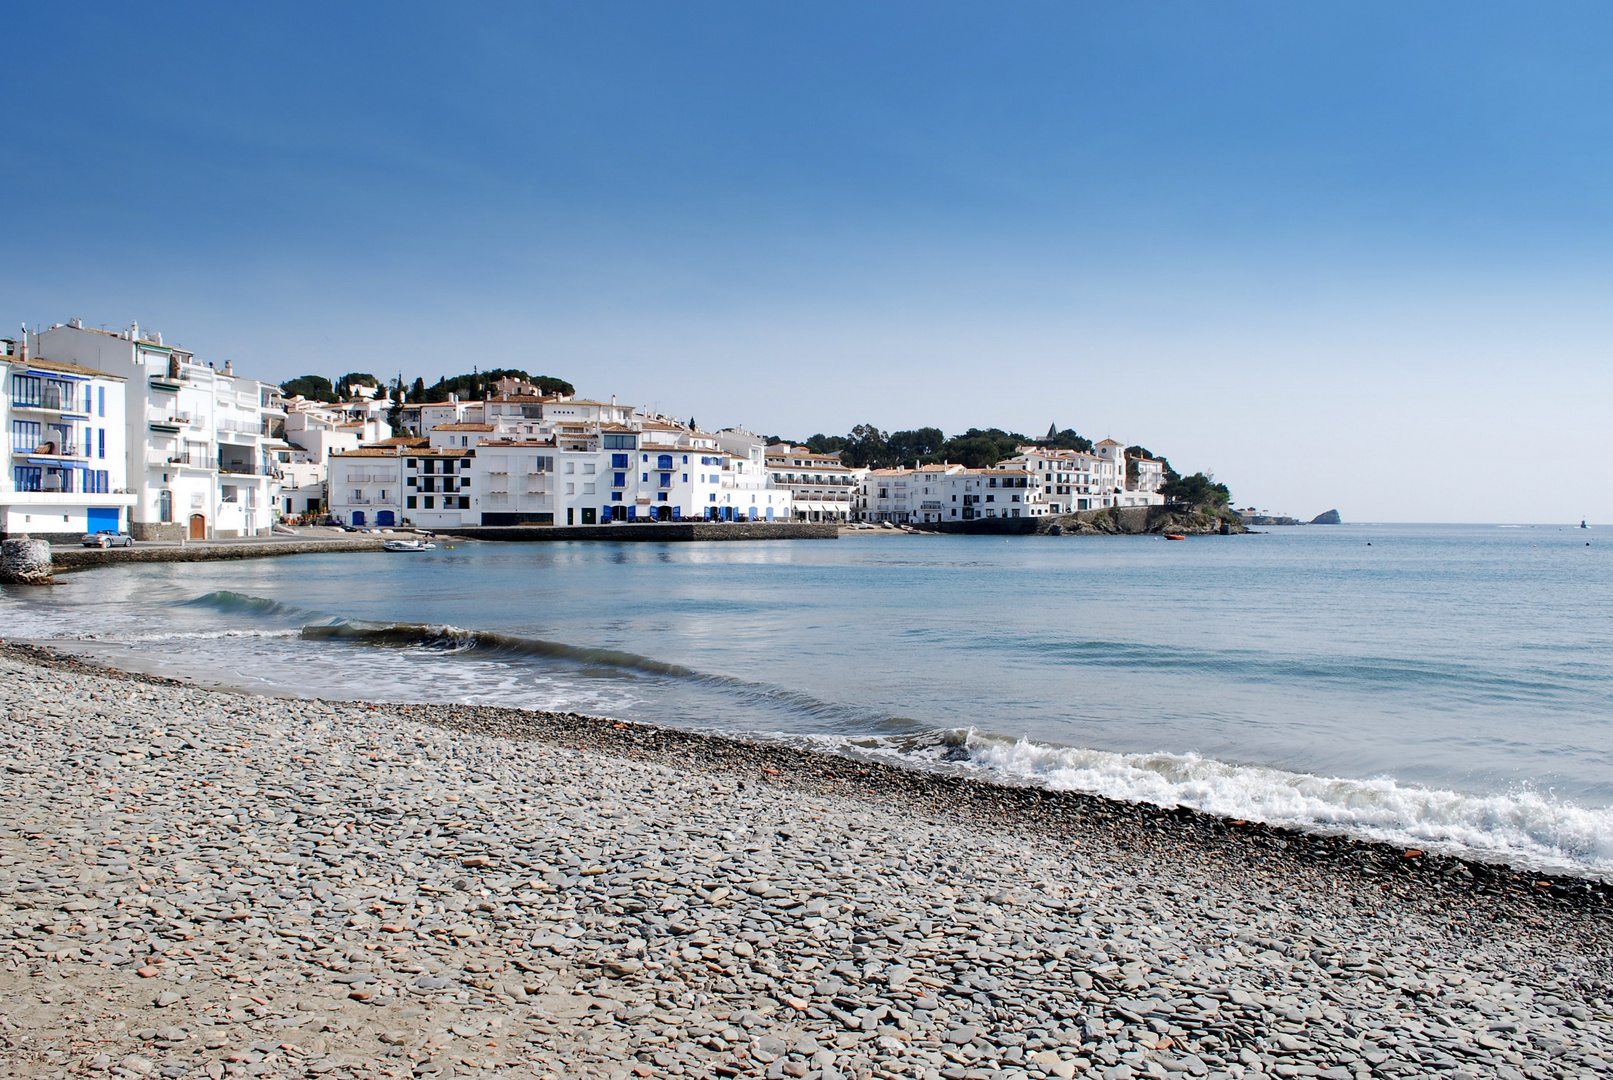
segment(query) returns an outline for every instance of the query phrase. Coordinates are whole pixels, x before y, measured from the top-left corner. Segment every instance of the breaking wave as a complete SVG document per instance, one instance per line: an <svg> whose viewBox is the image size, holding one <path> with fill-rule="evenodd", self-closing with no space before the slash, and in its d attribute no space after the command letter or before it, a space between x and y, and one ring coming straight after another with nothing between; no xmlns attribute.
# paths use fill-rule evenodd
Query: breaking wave
<svg viewBox="0 0 1613 1080"><path fill-rule="evenodd" d="M788 688L701 671L625 651L488 631L472 630L445 624L387 623L337 620L301 626L300 635L304 640L399 648L421 648L449 654L465 654L483 658L520 660L526 658L556 661L578 670L605 669L618 676L673 680L682 684L720 690L732 698L839 725L870 727L884 719L869 711L827 701Z"/></svg>
<svg viewBox="0 0 1613 1080"><path fill-rule="evenodd" d="M1401 784L1391 778L1351 779L1293 772L1265 766L1233 764L1193 754L1127 753L1057 746L962 728L893 737L811 737L809 743L843 754L996 781L1086 793L1120 801L1147 803L1167 808L1186 807L1221 817L1313 829L1339 830L1359 837L1548 869L1595 873L1613 871L1613 808L1589 808L1558 800L1526 787L1498 794L1473 794Z"/></svg>

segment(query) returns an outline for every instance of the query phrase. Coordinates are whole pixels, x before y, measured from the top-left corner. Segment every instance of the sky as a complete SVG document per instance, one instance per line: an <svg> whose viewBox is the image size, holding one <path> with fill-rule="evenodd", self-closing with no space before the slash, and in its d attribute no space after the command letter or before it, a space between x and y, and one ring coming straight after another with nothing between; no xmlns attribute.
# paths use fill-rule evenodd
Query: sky
<svg viewBox="0 0 1613 1080"><path fill-rule="evenodd" d="M1050 425L1141 445L1229 484L1236 503L1307 518L1335 506L1351 521L1613 522L1613 489L1599 473L1613 455L1613 304L1613 10L1601 4L1373 3L605 3L575 4L10 4L7 77L0 84L0 335L80 317L89 326L141 326L249 375L276 382L305 373L425 377L512 366L682 417L796 438L870 422L884 428L996 426L1038 435Z"/></svg>

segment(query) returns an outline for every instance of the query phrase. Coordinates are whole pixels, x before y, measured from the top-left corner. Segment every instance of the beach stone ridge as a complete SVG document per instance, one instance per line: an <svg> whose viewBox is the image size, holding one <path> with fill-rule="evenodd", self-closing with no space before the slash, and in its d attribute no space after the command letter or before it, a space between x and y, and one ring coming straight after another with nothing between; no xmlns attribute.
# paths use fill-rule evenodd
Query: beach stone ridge
<svg viewBox="0 0 1613 1080"><path fill-rule="evenodd" d="M1606 1076L1612 1069L1608 915L1600 892L1445 863L1417 874L1395 868L1404 853L1357 852L1347 841L1310 842L1093 803L1078 821L1039 819L1037 795L896 777L825 759L589 718L468 708L289 700L207 690L0 647L4 728L0 759L0 1075L219 1077L791 1077L800 1080L1022 1080L1143 1077Z"/></svg>

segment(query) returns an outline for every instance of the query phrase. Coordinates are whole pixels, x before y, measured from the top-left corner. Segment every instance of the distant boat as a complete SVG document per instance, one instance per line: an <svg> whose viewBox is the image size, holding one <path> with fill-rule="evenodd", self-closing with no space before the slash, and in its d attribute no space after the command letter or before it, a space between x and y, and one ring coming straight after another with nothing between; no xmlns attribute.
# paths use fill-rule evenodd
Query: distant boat
<svg viewBox="0 0 1613 1080"><path fill-rule="evenodd" d="M1164 538L1167 540L1185 540L1186 538L1185 534L1164 534Z"/></svg>
<svg viewBox="0 0 1613 1080"><path fill-rule="evenodd" d="M415 552L431 550L435 550L435 544L429 541L409 539L405 540L389 540L383 546L385 551L392 552Z"/></svg>
<svg viewBox="0 0 1613 1080"><path fill-rule="evenodd" d="M1582 521L1579 527L1582 529L1588 529L1589 527L1586 519L1582 519Z"/></svg>

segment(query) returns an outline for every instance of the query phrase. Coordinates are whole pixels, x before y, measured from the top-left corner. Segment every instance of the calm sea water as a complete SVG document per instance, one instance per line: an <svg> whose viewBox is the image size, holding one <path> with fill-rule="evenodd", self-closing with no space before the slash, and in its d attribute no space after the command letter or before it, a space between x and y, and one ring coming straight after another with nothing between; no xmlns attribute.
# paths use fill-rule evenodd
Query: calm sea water
<svg viewBox="0 0 1613 1080"><path fill-rule="evenodd" d="M0 618L9 638L93 637L111 661L277 692L350 698L501 703L584 712L806 742L850 753L1272 821L1299 823L1560 868L1613 871L1613 537L1566 527L1345 526L1274 529L1262 535L1169 543L1156 538L853 537L836 541L688 544L466 544L418 555L329 555L228 563L136 565L65 576L53 590L4 590Z"/></svg>

